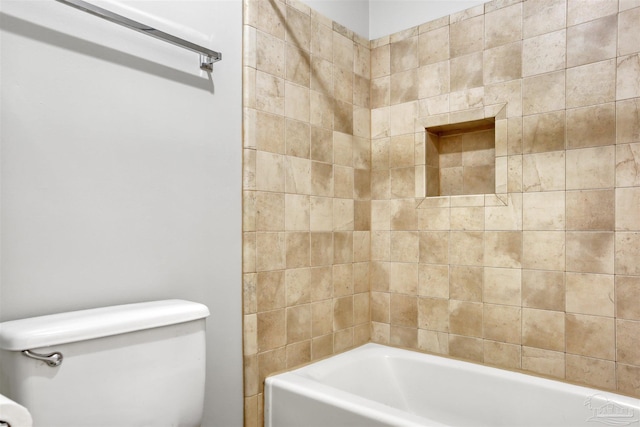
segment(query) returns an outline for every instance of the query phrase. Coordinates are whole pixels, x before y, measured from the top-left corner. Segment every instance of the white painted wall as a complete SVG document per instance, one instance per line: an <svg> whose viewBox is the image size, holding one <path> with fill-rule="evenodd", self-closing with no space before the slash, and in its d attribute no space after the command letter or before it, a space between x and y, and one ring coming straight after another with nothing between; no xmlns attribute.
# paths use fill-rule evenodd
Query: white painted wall
<svg viewBox="0 0 640 427"><path fill-rule="evenodd" d="M306 4L322 14L354 31L364 37L372 40L425 23L438 18L490 1L491 0L301 0Z"/></svg>
<svg viewBox="0 0 640 427"><path fill-rule="evenodd" d="M315 10L323 15L355 32L361 36L367 39L369 38L369 0L301 0Z"/></svg>
<svg viewBox="0 0 640 427"><path fill-rule="evenodd" d="M242 0L156 1L130 1L128 6L160 18L158 27L223 52L223 61L215 65L212 79L198 69L198 55L123 28L54 1L1 0L0 4L1 178L1 242L0 321L85 308L167 298L183 298L208 304L212 314L207 322L208 366L204 426L242 426L241 229L241 64Z"/></svg>
<svg viewBox="0 0 640 427"><path fill-rule="evenodd" d="M369 38L372 40L407 29L456 12L487 2L488 0L370 0L369 17Z"/></svg>

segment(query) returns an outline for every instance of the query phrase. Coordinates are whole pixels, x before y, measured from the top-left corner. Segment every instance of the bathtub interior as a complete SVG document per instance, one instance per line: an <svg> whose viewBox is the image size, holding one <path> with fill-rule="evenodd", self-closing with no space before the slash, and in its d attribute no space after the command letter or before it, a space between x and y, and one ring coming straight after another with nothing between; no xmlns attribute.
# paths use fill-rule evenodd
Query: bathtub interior
<svg viewBox="0 0 640 427"><path fill-rule="evenodd" d="M316 394L340 395L343 400L352 397L361 407L363 401L369 401L419 417L447 425L484 426L547 426L594 425L593 421L601 421L605 418L594 419L594 408L604 408L612 402L626 409L631 418L618 417L617 420L639 426L640 400L527 375L445 358L373 344L367 344L361 347L291 372L300 379L308 380L307 385L315 383L317 387Z"/></svg>

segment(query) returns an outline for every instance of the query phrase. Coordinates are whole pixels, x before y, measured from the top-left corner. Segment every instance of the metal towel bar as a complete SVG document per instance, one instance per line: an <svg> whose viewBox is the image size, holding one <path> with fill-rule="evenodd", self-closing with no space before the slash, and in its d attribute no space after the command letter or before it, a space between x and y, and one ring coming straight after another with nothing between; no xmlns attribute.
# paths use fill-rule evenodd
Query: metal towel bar
<svg viewBox="0 0 640 427"><path fill-rule="evenodd" d="M202 46L195 44L183 39L164 32L149 26L104 9L81 0L57 0L57 1L80 10L91 14L112 22L134 30L164 41L200 54L200 68L206 71L211 72L213 68L212 64L222 59L222 54Z"/></svg>

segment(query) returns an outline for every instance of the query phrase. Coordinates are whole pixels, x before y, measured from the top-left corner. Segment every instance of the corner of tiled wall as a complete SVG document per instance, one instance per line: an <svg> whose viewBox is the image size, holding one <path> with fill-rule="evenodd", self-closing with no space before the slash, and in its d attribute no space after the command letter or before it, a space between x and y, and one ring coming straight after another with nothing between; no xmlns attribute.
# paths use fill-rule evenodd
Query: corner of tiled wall
<svg viewBox="0 0 640 427"><path fill-rule="evenodd" d="M372 74L372 273L371 278L372 340L542 375L640 397L640 156L640 33L630 27L640 21L639 1L528 0L491 2L371 42ZM499 104L506 104L505 194L417 198L412 195L424 194L424 123L449 124ZM500 158L496 135L496 172Z"/></svg>
<svg viewBox="0 0 640 427"><path fill-rule="evenodd" d="M244 0L244 126L243 235L245 425L252 426L262 424L263 381L267 375L313 361L367 342L370 338L369 289L370 211L370 56L369 41L318 14L301 2L288 0Z"/></svg>
<svg viewBox="0 0 640 427"><path fill-rule="evenodd" d="M369 42L295 1L245 0L244 63L244 288L245 424L258 426L262 420L262 381L266 375L350 348L369 340L547 376L640 397L640 86L640 0L498 0ZM500 115L496 130L496 194L425 197L425 126Z"/></svg>

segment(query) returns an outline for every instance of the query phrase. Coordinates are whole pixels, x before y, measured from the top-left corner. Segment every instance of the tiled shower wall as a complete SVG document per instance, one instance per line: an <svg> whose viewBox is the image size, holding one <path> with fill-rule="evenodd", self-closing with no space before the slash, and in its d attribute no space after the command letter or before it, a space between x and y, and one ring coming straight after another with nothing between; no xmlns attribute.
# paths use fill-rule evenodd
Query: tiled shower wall
<svg viewBox="0 0 640 427"><path fill-rule="evenodd" d="M369 270L370 248L370 58L369 41L356 36L350 31L317 14L300 2L273 0L245 0L244 37L244 210L243 228L245 423L256 426L262 420L263 380L266 375L342 351L370 340Z"/></svg>
<svg viewBox="0 0 640 427"><path fill-rule="evenodd" d="M560 0L496 1L369 42L295 1L245 0L244 119L244 296L245 420L248 425L260 424L262 412L262 380L266 375L350 348L369 340L441 354L511 369L519 369L640 397L640 80L640 2L636 0ZM496 116L496 194L425 198L425 127L438 126Z"/></svg>
<svg viewBox="0 0 640 427"><path fill-rule="evenodd" d="M461 358L510 369L520 369L578 383L640 396L640 30L640 1L594 0L530 0L492 2L371 42L372 174L371 288L372 340ZM424 198L424 128L492 115L504 103L507 108L498 114L507 128L496 126L496 188L505 194Z"/></svg>

